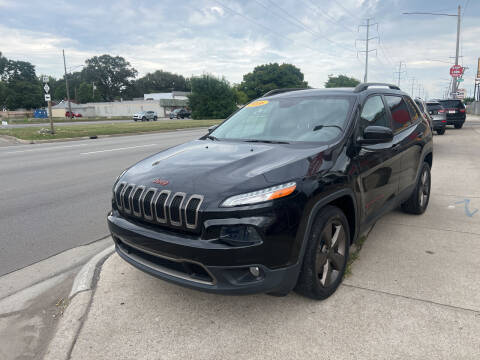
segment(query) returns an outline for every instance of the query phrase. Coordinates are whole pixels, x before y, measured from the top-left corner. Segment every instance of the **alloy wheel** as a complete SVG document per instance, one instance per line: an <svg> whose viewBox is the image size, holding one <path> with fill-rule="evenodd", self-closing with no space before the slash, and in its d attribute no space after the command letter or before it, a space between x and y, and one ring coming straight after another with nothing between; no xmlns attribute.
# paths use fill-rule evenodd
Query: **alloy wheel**
<svg viewBox="0 0 480 360"><path fill-rule="evenodd" d="M422 174L421 176L419 190L419 199L420 207L422 207L423 208L426 204L427 203L430 191L430 179L428 171L425 169Z"/></svg>
<svg viewBox="0 0 480 360"><path fill-rule="evenodd" d="M331 219L325 226L321 234L321 238L317 250L315 269L319 283L323 287L327 287L336 281L341 274L346 260L345 252L346 244L346 235L342 223L336 219Z"/></svg>

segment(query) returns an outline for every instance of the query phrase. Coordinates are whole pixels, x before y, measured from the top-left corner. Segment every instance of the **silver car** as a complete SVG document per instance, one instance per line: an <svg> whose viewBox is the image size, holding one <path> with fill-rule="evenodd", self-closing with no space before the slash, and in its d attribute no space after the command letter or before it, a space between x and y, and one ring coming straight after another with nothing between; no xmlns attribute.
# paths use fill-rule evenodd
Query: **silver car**
<svg viewBox="0 0 480 360"><path fill-rule="evenodd" d="M442 135L445 133L447 122L447 116L446 111L443 107L439 102L433 100L429 100L426 104L427 109L429 114L432 119L432 124L433 130L437 132L438 135Z"/></svg>
<svg viewBox="0 0 480 360"><path fill-rule="evenodd" d="M157 121L158 118L156 112L154 111L141 111L143 112L135 113L133 116L133 120L136 121L140 120L143 121L151 121L149 120Z"/></svg>

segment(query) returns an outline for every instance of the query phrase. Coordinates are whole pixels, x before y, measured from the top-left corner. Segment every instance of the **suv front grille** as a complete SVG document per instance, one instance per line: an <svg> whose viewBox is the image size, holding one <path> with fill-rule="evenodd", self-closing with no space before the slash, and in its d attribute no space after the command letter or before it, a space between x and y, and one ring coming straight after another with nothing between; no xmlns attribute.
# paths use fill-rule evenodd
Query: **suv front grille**
<svg viewBox="0 0 480 360"><path fill-rule="evenodd" d="M167 226L177 228L184 228L197 231L199 219L199 210L204 197L196 194L189 196L185 193L181 192L173 193L168 190L161 190L154 188L148 188L122 182L117 185L114 192L114 197L116 206L120 213L142 220Z"/></svg>

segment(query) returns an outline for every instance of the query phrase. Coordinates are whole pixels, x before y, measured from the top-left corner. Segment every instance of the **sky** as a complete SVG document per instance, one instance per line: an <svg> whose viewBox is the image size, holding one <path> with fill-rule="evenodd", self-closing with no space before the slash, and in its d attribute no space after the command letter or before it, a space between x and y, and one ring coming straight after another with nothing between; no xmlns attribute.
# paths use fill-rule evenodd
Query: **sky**
<svg viewBox="0 0 480 360"><path fill-rule="evenodd" d="M0 0L0 52L8 58L30 62L36 66L37 75L46 74L61 77L63 73L62 49L66 49L67 71L79 71L87 58L104 54L124 56L141 75L160 69L188 76L208 73L224 77L233 84L241 82L244 74L252 71L255 66L271 62L291 63L300 68L310 86L320 88L328 79L328 75L346 74L363 81L365 61L365 40L367 17L371 20L369 49L376 50L369 53L368 81L398 83L399 62L402 62L400 85L403 90L425 98L442 97L450 81L449 68L454 62L457 18L448 16L416 15L403 15L404 12L435 12L456 14L458 5L462 6L460 64L467 67L461 87L467 89L467 95L473 94L473 85L480 53L480 0L225 0L173 0L59 1Z"/></svg>

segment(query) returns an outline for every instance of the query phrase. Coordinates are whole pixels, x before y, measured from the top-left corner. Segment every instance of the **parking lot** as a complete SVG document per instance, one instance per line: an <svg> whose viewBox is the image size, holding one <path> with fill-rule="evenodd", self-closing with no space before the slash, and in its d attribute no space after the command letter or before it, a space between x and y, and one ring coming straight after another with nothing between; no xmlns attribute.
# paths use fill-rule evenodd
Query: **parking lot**
<svg viewBox="0 0 480 360"><path fill-rule="evenodd" d="M143 273L127 264L114 253L103 265L89 310L71 352L71 359L98 358L133 359L290 359L294 358L351 359L473 359L480 354L480 216L480 169L477 162L480 149L480 120L470 116L462 130L448 129L445 136L435 136L432 176L432 194L428 209L423 216L407 215L399 211L393 211L378 222L371 231L351 269L351 273L333 296L322 302L313 301L292 293L285 297L273 297L266 295L244 296L221 296L202 293L166 283Z"/></svg>

